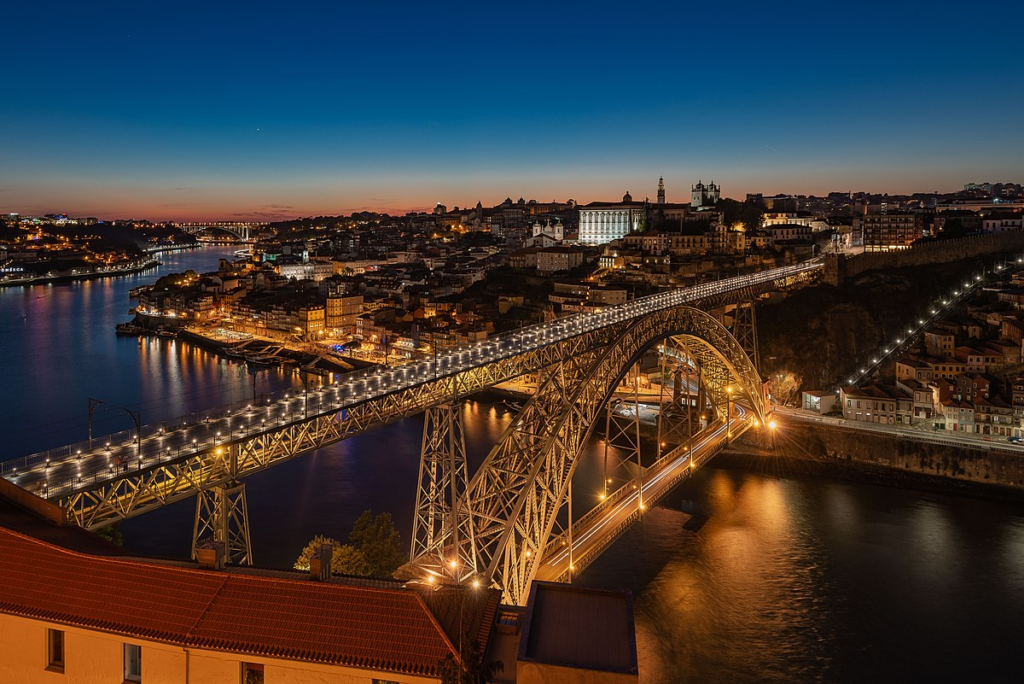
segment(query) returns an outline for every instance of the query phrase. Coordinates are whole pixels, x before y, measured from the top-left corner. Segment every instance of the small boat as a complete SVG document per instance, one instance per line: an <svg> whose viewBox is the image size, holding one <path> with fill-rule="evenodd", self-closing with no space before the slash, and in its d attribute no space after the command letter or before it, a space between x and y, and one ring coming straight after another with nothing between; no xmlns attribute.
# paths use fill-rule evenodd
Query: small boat
<svg viewBox="0 0 1024 684"><path fill-rule="evenodd" d="M245 359L247 363L255 365L274 366L281 364L281 359L272 356L251 354L253 355L246 355Z"/></svg>
<svg viewBox="0 0 1024 684"><path fill-rule="evenodd" d="M115 326L116 334L120 336L136 336L144 334L148 331L131 323L120 323Z"/></svg>

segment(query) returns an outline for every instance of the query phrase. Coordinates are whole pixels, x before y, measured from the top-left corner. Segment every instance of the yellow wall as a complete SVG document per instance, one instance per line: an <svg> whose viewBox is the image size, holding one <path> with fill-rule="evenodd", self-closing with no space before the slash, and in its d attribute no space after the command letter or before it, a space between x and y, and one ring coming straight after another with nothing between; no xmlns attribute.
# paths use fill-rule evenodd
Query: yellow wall
<svg viewBox="0 0 1024 684"><path fill-rule="evenodd" d="M437 683L435 679L349 668L202 650L186 649L172 645L127 638L117 635L48 623L0 613L0 684L118 684L123 681L123 644L127 642L142 645L142 684L232 684L241 680L241 662L262 663L265 667L266 684L370 684L374 678L406 684ZM47 671L47 628L60 629L65 632L65 674Z"/></svg>

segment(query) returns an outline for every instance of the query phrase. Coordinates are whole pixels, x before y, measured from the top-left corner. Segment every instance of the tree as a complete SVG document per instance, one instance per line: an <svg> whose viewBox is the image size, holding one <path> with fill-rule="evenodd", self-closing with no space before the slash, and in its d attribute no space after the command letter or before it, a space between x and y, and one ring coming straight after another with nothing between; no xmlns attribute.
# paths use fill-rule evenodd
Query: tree
<svg viewBox="0 0 1024 684"><path fill-rule="evenodd" d="M365 558L359 550L350 545L341 543L333 539L318 535L303 548L293 567L298 570L309 570L311 558L318 553L322 545L329 543L332 547L331 569L333 574L366 575L370 574Z"/></svg>
<svg viewBox="0 0 1024 684"><path fill-rule="evenodd" d="M123 546L123 535L120 526L120 524L116 522L96 530L96 535L110 542L119 547Z"/></svg>
<svg viewBox="0 0 1024 684"><path fill-rule="evenodd" d="M374 518L372 511L368 509L363 512L355 523L349 537L349 544L361 553L366 562L368 576L389 577L402 565L404 558L400 548L401 536L395 527L390 513L381 513Z"/></svg>
<svg viewBox="0 0 1024 684"><path fill-rule="evenodd" d="M489 684L496 673L504 670L501 662L495 661L484 663L484 655L477 641L473 640L462 646L461 659L456 659L450 652L439 662L438 671L441 684Z"/></svg>

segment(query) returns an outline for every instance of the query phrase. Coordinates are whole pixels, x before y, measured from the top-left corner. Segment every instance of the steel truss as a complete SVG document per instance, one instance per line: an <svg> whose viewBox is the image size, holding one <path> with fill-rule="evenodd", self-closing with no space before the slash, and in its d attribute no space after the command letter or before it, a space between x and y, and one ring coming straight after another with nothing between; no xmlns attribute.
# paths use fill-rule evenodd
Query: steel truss
<svg viewBox="0 0 1024 684"><path fill-rule="evenodd" d="M426 409L410 555L410 559L421 558L421 567L429 566L438 578L463 581L475 575L475 547L471 516L468 511L457 517L455 510L457 506L470 504L464 495L468 485L465 440L460 406L451 402ZM468 521L468 529L460 530L458 524L459 516ZM468 535L468 543L464 545L459 543L459 533Z"/></svg>
<svg viewBox="0 0 1024 684"><path fill-rule="evenodd" d="M634 482L642 469L639 401L635 391L632 412L632 416L620 414L617 409L624 405L613 400L608 402L606 410L603 471L604 481L602 500L615 492L619 486Z"/></svg>
<svg viewBox="0 0 1024 684"><path fill-rule="evenodd" d="M682 344L671 338L664 341L663 366L663 377L666 381L671 376L671 394L666 403L662 398L662 409L659 413L659 444L661 449L669 445L682 445L693 433L694 413L700 411L699 399L703 397L700 369L696 367ZM691 393L693 381L697 382L697 393Z"/></svg>
<svg viewBox="0 0 1024 684"><path fill-rule="evenodd" d="M746 301L738 303L733 310L732 325L732 333L749 356L755 368L760 371L759 352L756 317L756 299L751 299Z"/></svg>
<svg viewBox="0 0 1024 684"><path fill-rule="evenodd" d="M250 540L245 483L234 481L227 484L221 484L199 491L196 501L196 511L192 545L192 559L196 560L199 547L208 540L222 543L223 562L241 565L253 565L253 560Z"/></svg>
<svg viewBox="0 0 1024 684"><path fill-rule="evenodd" d="M72 491L52 497L67 510L71 521L90 530L135 516L244 477L348 437L422 412L430 407L458 399L528 373L548 372L541 387L551 387L567 401L581 381L579 377L593 374L592 365L625 335L631 338L635 331L668 325L680 311L693 310L688 307L660 310L646 315L583 332L575 336L482 365L430 379L414 386L348 405L327 389L309 403L309 417L284 424L256 428L242 437L227 438L222 445L163 460L149 459L141 469L113 474L109 479L88 483L76 483ZM737 301L774 288L786 278L741 288L695 303L700 306L721 306L724 301ZM527 419L537 446L550 440L549 429L539 427L549 409L536 402ZM237 453L237 467L233 476L217 465L227 447ZM552 403L551 419L561 415ZM566 417L575 426L578 416ZM536 512L546 520L547 512ZM476 565L481 573L486 566ZM482 517L474 511L473 519Z"/></svg>
<svg viewBox="0 0 1024 684"><path fill-rule="evenodd" d="M762 421L764 410L760 379L742 348L729 331L708 314L689 306L654 312L617 328L617 335L603 344L591 344L552 367L548 378L512 422L471 481L465 497L473 506L460 507L460 529L473 529L478 571L489 584L502 590L504 603L523 605L546 548L580 454L599 415L626 372L647 348L668 336L676 336L703 371L705 386L713 408L724 418L727 401L743 400ZM419 562L411 563L410 571L415 574ZM457 543L468 544L464 534Z"/></svg>

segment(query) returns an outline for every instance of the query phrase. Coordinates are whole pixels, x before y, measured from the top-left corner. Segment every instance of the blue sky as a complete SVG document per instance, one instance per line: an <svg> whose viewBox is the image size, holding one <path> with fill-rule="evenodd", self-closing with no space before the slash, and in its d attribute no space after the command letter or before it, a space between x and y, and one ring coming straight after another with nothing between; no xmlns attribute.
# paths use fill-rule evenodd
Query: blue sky
<svg viewBox="0 0 1024 684"><path fill-rule="evenodd" d="M726 194L856 190L900 192L955 189L968 181L1024 181L1024 60L1019 37L1024 11L1018 3L762 3L721 1L716 3L345 3L22 3L6 9L0 77L5 93L0 109L0 210L162 218L275 217L371 209L402 211L444 201L448 206L498 202L506 196L587 200L654 194L658 175L665 175L670 200L681 197L698 178L720 181Z"/></svg>

